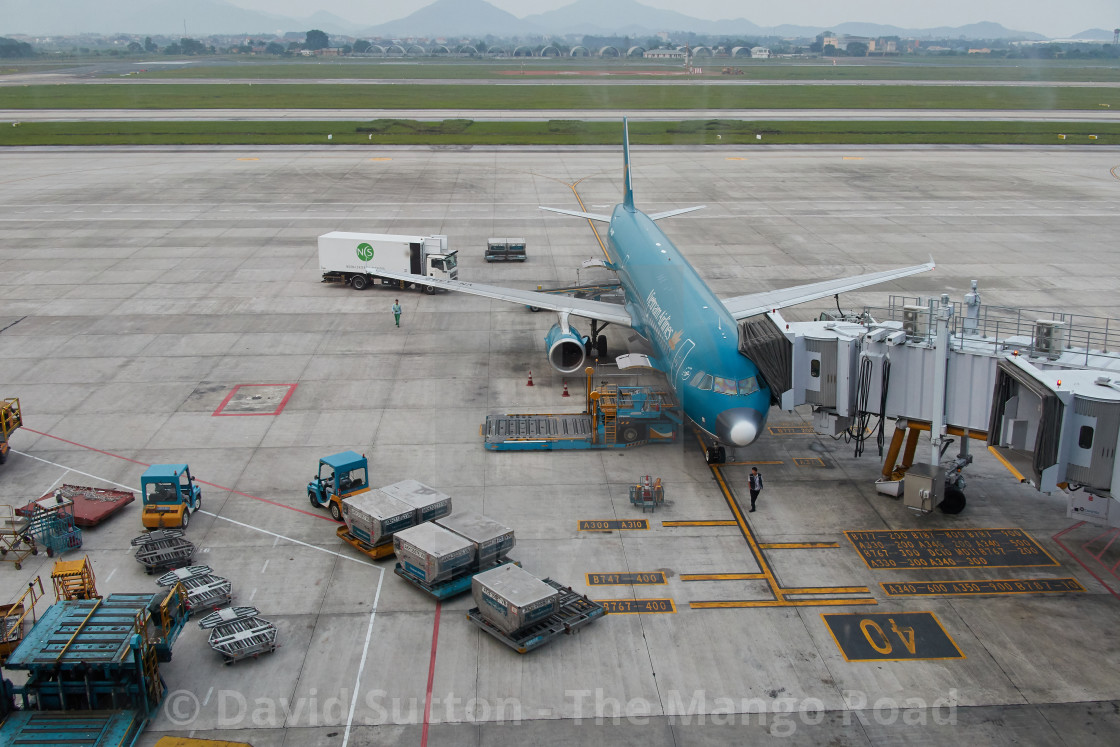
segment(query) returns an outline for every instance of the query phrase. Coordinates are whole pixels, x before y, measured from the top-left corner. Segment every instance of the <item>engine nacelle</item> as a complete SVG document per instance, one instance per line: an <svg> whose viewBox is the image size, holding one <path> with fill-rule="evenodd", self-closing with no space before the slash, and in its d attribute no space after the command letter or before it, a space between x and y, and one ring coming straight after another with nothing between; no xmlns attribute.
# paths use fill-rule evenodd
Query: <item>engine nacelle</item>
<svg viewBox="0 0 1120 747"><path fill-rule="evenodd" d="M566 331L558 324L554 324L545 337L546 347L549 362L553 369L561 373L568 374L581 370L586 359L586 352L587 338L581 335L570 325Z"/></svg>

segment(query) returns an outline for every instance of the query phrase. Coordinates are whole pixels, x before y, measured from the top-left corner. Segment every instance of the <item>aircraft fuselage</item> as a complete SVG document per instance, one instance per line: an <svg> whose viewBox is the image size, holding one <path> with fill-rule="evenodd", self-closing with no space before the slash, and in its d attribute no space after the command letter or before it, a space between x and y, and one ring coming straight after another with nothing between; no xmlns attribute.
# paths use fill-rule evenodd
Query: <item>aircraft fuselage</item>
<svg viewBox="0 0 1120 747"><path fill-rule="evenodd" d="M738 327L731 315L656 223L641 211L619 204L614 209L608 229L607 253L627 297L626 307L634 321L633 328L650 342L683 411L697 426L721 443L745 447L760 435L770 407L770 393L760 376L757 366L738 351Z"/></svg>

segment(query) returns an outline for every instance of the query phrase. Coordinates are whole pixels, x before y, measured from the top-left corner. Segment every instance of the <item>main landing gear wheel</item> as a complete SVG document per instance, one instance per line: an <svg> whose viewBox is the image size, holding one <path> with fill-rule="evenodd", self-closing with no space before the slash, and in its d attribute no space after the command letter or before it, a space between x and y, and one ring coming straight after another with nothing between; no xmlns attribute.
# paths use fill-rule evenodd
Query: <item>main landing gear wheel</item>
<svg viewBox="0 0 1120 747"><path fill-rule="evenodd" d="M600 359L604 359L608 357L608 350L607 339L605 335L599 335L595 343L597 357Z"/></svg>
<svg viewBox="0 0 1120 747"><path fill-rule="evenodd" d="M341 522L343 519L338 503L332 501L330 505L330 514L334 520Z"/></svg>
<svg viewBox="0 0 1120 747"><path fill-rule="evenodd" d="M368 278L364 275L354 275L351 279L351 286L356 290L363 290L369 285Z"/></svg>

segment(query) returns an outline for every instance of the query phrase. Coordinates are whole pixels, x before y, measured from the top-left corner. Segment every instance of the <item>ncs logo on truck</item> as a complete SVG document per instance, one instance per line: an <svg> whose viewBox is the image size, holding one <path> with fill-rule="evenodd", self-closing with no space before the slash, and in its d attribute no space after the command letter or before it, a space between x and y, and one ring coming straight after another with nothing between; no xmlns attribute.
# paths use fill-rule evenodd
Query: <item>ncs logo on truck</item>
<svg viewBox="0 0 1120 747"><path fill-rule="evenodd" d="M370 261L374 256L374 248L368 243L362 243L357 246L356 253L358 258L364 262Z"/></svg>

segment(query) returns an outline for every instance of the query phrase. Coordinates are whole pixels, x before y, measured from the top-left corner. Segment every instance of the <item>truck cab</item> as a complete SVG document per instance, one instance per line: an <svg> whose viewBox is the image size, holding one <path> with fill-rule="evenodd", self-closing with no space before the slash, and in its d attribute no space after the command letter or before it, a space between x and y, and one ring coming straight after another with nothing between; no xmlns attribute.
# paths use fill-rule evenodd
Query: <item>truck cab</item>
<svg viewBox="0 0 1120 747"><path fill-rule="evenodd" d="M328 507L331 515L337 522L343 520L341 503L343 499L370 490L367 458L353 451L347 451L321 458L317 474L307 486L308 497L311 504L319 508Z"/></svg>
<svg viewBox="0 0 1120 747"><path fill-rule="evenodd" d="M143 500L142 524L145 528L188 527L191 513L201 509L201 489L194 481L187 464L150 465L141 478L141 489Z"/></svg>

